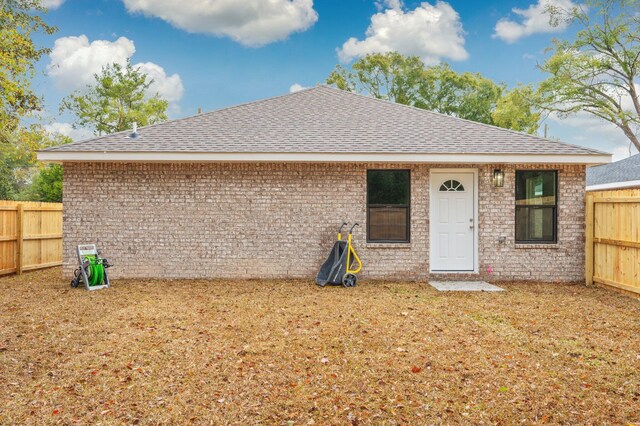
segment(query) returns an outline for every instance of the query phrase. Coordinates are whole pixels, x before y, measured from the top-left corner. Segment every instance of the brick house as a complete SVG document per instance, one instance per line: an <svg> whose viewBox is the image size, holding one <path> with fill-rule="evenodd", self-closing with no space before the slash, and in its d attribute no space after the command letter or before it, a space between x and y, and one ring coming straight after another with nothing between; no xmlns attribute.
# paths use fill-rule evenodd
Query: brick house
<svg viewBox="0 0 640 426"><path fill-rule="evenodd" d="M353 237L363 263L362 278L421 280L435 276L505 280L578 281L583 279L585 170L588 165L610 162L609 154L321 86L306 90L142 128L134 135L124 132L40 151L38 159L64 164L64 273L70 275L75 265L74 249L77 244L97 242L114 265L111 277L220 278L314 278L334 239L337 227L343 220L361 223Z"/></svg>

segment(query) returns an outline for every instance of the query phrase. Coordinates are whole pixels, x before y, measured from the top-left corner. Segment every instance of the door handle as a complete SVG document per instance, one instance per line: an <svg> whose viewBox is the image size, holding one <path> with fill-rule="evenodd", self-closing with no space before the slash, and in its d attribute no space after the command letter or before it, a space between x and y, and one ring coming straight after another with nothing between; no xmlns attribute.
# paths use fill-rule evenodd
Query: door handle
<svg viewBox="0 0 640 426"><path fill-rule="evenodd" d="M470 220L469 218L470 226L469 224L469 229L474 229L474 220L472 217Z"/></svg>

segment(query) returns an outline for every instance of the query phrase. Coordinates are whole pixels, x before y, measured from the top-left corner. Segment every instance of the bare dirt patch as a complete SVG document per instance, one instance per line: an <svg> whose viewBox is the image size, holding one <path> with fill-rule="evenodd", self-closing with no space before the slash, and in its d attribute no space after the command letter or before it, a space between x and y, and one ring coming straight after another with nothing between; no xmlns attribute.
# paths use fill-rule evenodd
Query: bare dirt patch
<svg viewBox="0 0 640 426"><path fill-rule="evenodd" d="M116 280L111 289L93 292L70 288L59 268L0 279L0 424L382 424L534 424L628 424L640 421L640 302L616 293L584 286L551 284L505 284L505 293L442 294L421 283L362 283L353 289L316 287L311 281L204 281Z"/></svg>

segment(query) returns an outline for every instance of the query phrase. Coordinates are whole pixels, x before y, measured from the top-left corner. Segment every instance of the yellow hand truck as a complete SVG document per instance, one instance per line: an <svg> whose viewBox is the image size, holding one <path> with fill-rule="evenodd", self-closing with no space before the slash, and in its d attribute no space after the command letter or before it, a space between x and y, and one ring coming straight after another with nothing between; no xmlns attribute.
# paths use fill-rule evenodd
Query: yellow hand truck
<svg viewBox="0 0 640 426"><path fill-rule="evenodd" d="M341 284L345 287L355 287L357 283L357 278L356 274L362 269L362 263L352 244L353 240L353 230L360 224L354 223L350 229L348 234L347 241L342 240L342 229L349 224L343 222L338 230L337 239L326 260L321 267L316 277L316 282L319 286L323 287L328 284L337 285ZM354 264L357 265L354 269Z"/></svg>

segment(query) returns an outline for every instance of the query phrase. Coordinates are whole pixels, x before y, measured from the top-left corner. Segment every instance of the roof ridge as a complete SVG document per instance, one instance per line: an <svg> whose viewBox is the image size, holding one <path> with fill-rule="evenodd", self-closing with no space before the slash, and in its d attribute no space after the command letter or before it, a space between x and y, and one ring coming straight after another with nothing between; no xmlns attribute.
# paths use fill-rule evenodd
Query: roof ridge
<svg viewBox="0 0 640 426"><path fill-rule="evenodd" d="M129 132L131 130L124 130L126 131L122 131L103 135L93 137L84 139L78 141L74 141L70 143L61 145L53 146L45 149L44 151L48 150L51 148L55 148L59 146L76 146L95 141L108 137Z"/></svg>
<svg viewBox="0 0 640 426"><path fill-rule="evenodd" d="M195 115L167 121L161 123L157 123L153 125L143 127L138 130L167 123L174 123L180 121L201 117L228 110L244 107L249 105L258 104L270 101L289 96L297 95L306 92L316 89L321 86L317 86L309 87L295 92L291 92L273 96L256 100L245 102L224 107L205 112Z"/></svg>
<svg viewBox="0 0 640 426"><path fill-rule="evenodd" d="M639 165L640 167L640 153L638 153L636 154L630 155L629 157L616 161L618 162L610 163L611 164L620 163L624 162L625 163L630 162L628 163L632 163L635 165ZM638 161L638 164L635 164L636 161Z"/></svg>
<svg viewBox="0 0 640 426"><path fill-rule="evenodd" d="M306 88L295 92L291 92L247 102L228 106L194 115L178 118L136 128L139 134L142 130L160 126L199 118L208 115L249 105L262 103L284 97L294 95L312 90L322 86L323 85L317 85L315 86ZM120 134L125 134L130 131L130 129L122 131L108 134L72 142L64 146L74 146L93 141L97 141L106 137L111 137Z"/></svg>
<svg viewBox="0 0 640 426"><path fill-rule="evenodd" d="M421 108L411 105L403 104L363 94L337 88L321 84L316 87L326 88L336 92L340 92L388 104L396 105L402 107L435 115L449 119L462 121L476 125L487 127L498 130L512 133L536 139L545 142L549 142L568 146L575 147L594 154L611 154L606 152L590 148L575 144L571 144L563 141L559 141L523 132L475 121L446 114L426 109Z"/></svg>
<svg viewBox="0 0 640 426"><path fill-rule="evenodd" d="M593 171L598 171L603 168L610 170L615 170L626 167L640 167L640 153L634 154L630 156L610 163L593 166L589 169L593 169Z"/></svg>

